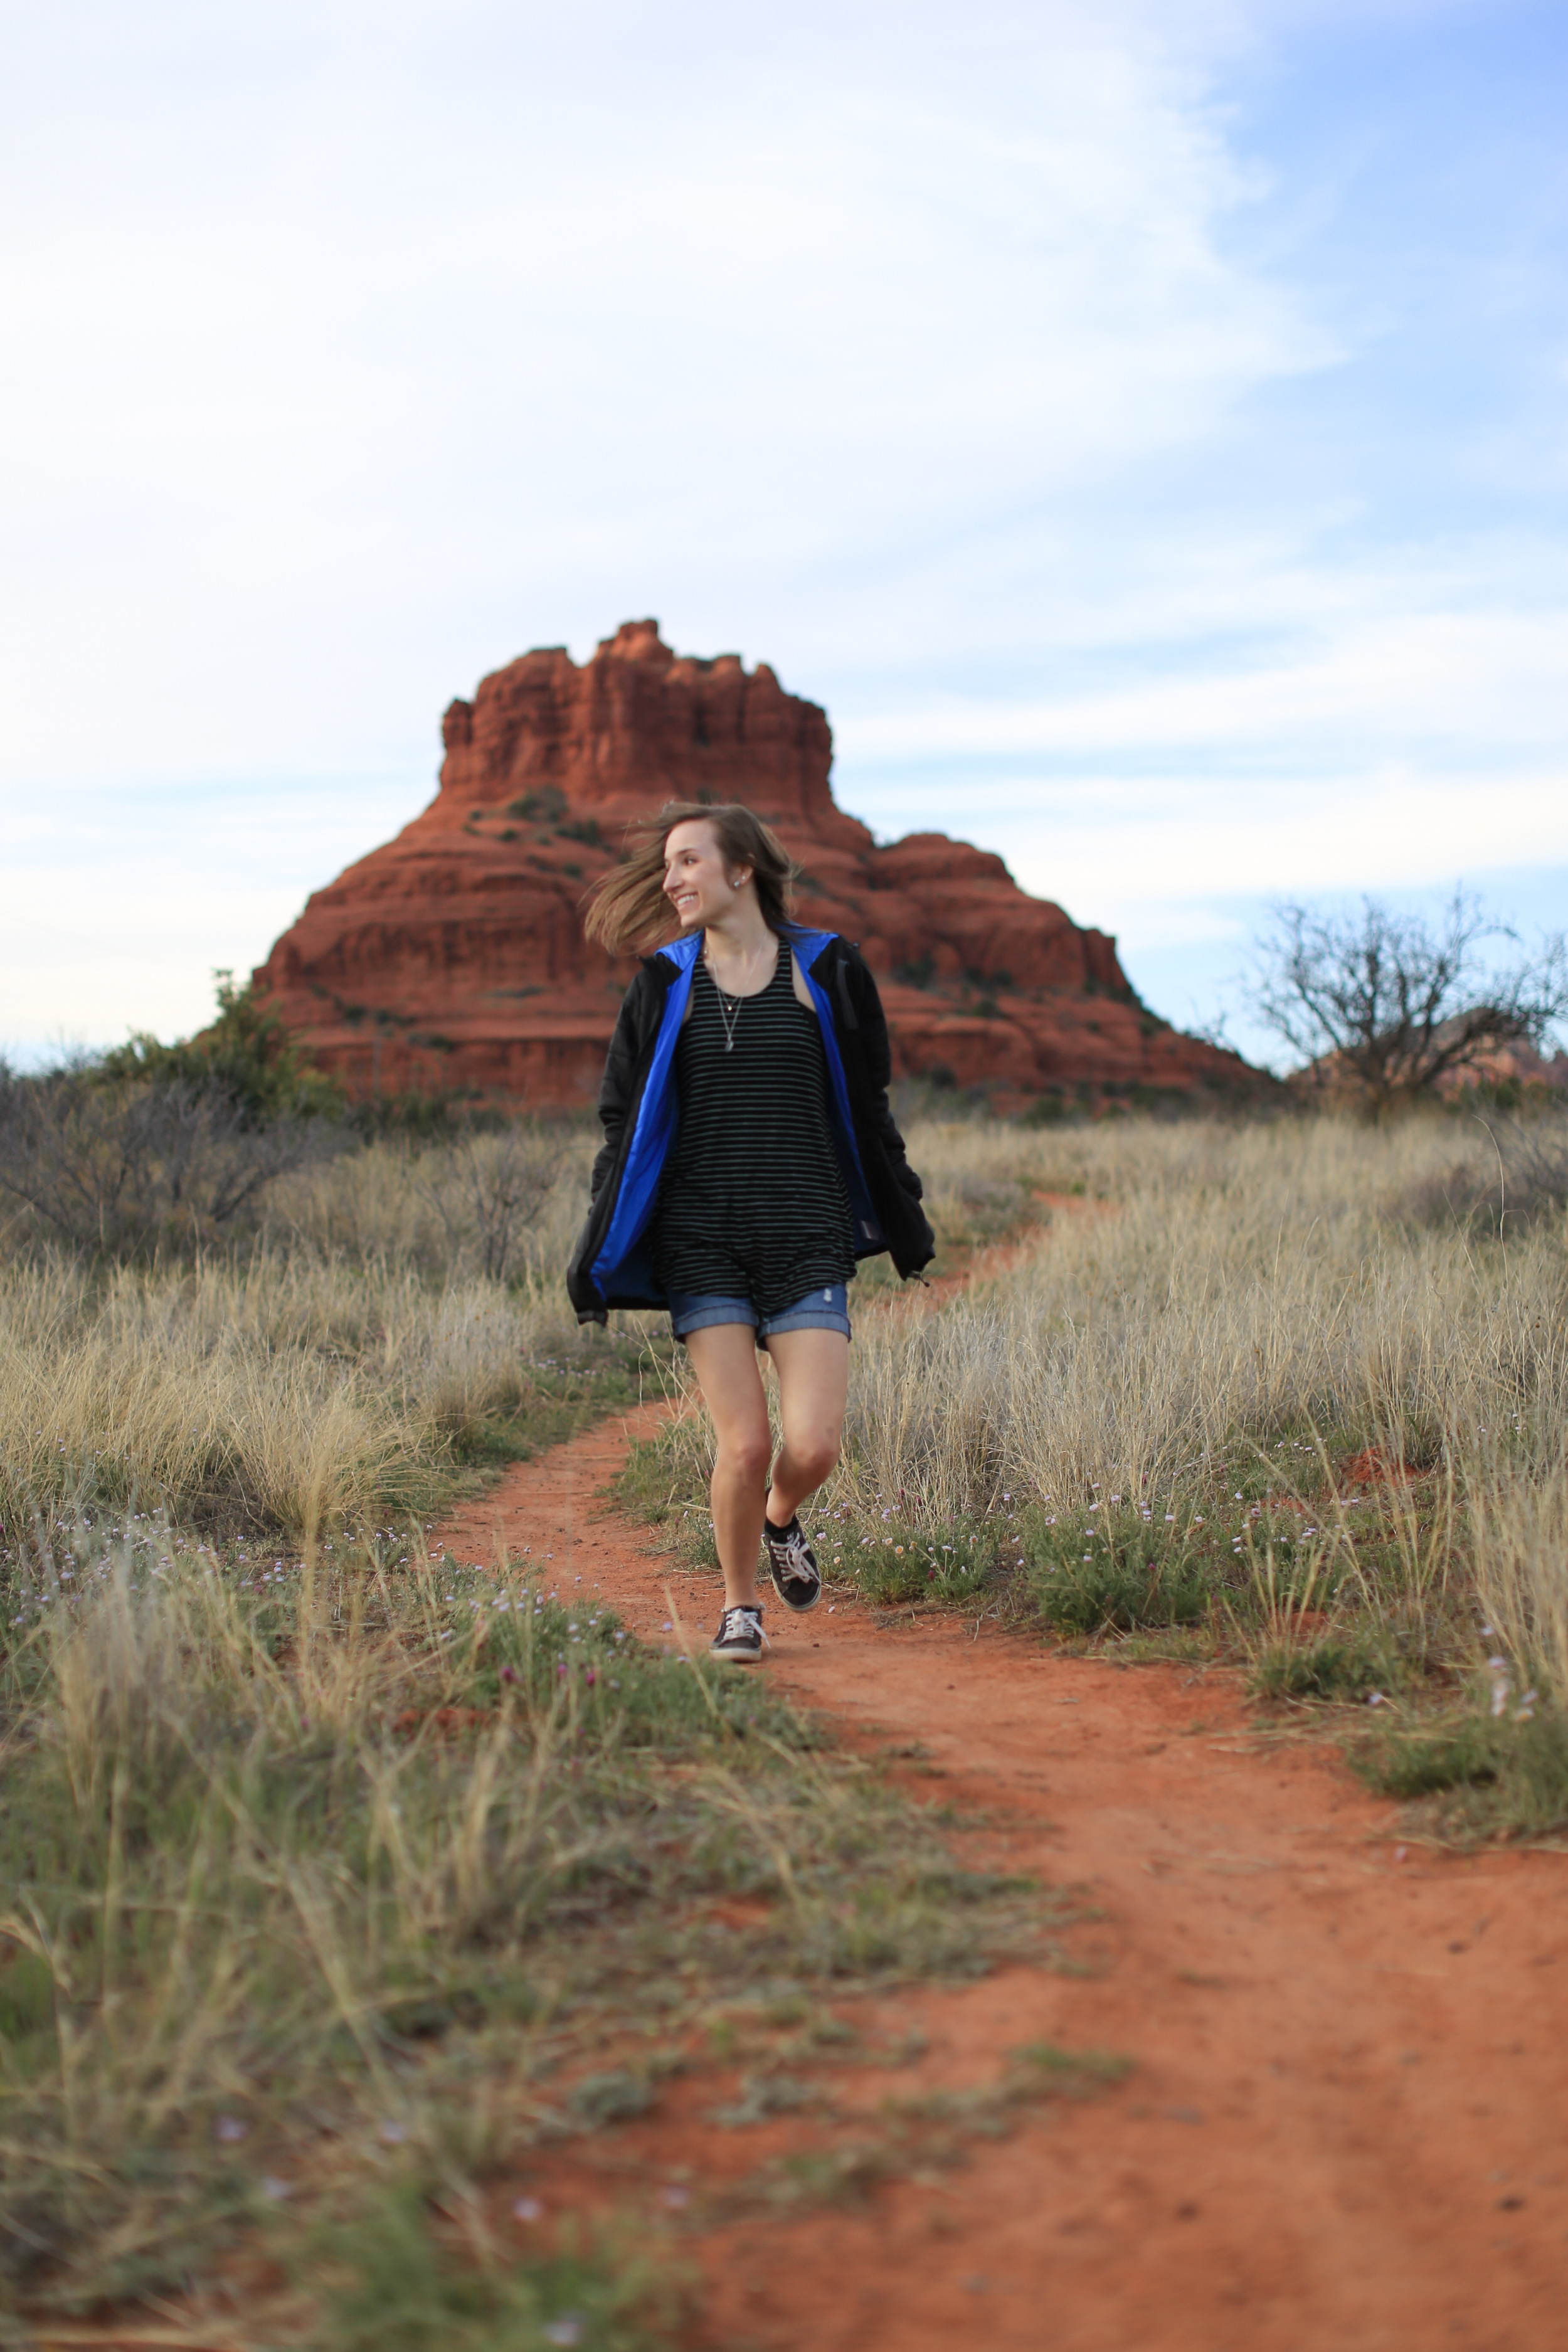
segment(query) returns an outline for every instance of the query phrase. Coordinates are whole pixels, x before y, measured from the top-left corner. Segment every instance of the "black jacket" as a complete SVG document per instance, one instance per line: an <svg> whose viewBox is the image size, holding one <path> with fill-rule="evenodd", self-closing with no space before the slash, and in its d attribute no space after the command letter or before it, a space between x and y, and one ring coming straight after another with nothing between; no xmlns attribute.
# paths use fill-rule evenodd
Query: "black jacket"
<svg viewBox="0 0 1568 2352"><path fill-rule="evenodd" d="M598 1107L605 1138L593 1168L589 1213L568 1267L568 1291L581 1321L605 1321L609 1307L664 1305L647 1239L662 1169L678 1124L672 1059L702 938L691 933L644 961L623 1002L606 1062ZM801 961L822 1031L828 1068L835 1138L851 1201L856 1258L888 1251L904 1278L917 1274L934 1255L934 1236L920 1204L922 1192L887 1101L891 1063L887 1027L873 976L857 950L839 936L792 927L784 936Z"/></svg>

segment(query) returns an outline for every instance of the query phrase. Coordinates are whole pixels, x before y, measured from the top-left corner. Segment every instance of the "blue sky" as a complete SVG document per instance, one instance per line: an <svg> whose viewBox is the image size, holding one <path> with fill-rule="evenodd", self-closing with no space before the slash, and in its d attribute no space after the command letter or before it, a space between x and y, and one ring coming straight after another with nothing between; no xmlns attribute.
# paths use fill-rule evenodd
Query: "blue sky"
<svg viewBox="0 0 1568 2352"><path fill-rule="evenodd" d="M0 115L0 782L11 887L0 945L0 1045L190 1029L207 1011L213 965L251 966L314 888L428 800L445 701L529 644L568 642L580 658L623 618L654 613L681 648L766 659L834 719L839 799L886 835L935 825L1001 849L1024 884L1116 934L1142 992L1177 1021L1213 1020L1269 898L1373 890L1415 904L1464 879L1530 926L1568 921L1568 17L1561 5L795 5L790 11L276 1L263 13L147 0L137 10L4 5Z"/></svg>

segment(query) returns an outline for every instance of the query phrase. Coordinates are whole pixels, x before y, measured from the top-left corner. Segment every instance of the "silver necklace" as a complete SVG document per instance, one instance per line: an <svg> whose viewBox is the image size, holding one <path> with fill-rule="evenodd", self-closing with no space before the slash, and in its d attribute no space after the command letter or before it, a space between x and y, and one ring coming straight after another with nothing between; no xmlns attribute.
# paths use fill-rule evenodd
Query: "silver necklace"
<svg viewBox="0 0 1568 2352"><path fill-rule="evenodd" d="M728 998L710 971L709 976L717 997L721 1022L725 1035L725 1052L732 1051L736 1028L743 1000L742 996L737 995L731 1000Z"/></svg>
<svg viewBox="0 0 1568 2352"><path fill-rule="evenodd" d="M736 1029L744 998L738 993L731 1000L719 983L710 963L704 958L704 966L718 1000L720 1013L725 1037L725 1052L732 1051Z"/></svg>

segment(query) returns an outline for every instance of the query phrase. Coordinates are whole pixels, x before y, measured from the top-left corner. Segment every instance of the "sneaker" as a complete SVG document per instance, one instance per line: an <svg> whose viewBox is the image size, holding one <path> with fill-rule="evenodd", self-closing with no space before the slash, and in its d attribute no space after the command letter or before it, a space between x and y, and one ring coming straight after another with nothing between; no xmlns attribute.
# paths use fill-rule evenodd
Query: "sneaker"
<svg viewBox="0 0 1568 2352"><path fill-rule="evenodd" d="M735 1663L750 1664L758 1662L768 1638L762 1626L763 1607L759 1604L727 1607L723 1610L720 1628L710 1645L710 1655Z"/></svg>
<svg viewBox="0 0 1568 2352"><path fill-rule="evenodd" d="M813 1609L821 1598L822 1579L815 1558L795 1514L786 1527L779 1528L764 1517L763 1540L774 1585L781 1601L792 1611L801 1614Z"/></svg>

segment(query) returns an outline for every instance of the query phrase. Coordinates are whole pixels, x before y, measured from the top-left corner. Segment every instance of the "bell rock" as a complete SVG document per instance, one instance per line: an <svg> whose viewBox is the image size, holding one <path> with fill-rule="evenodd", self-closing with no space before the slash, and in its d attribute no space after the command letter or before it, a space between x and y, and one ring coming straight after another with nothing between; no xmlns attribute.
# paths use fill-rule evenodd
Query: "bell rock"
<svg viewBox="0 0 1568 2352"><path fill-rule="evenodd" d="M1256 1076L1239 1057L1175 1031L1141 1005L1120 967L1113 940L1017 887L999 856L933 832L879 846L867 827L837 808L831 793L832 733L823 708L784 691L769 666L676 655L653 620L626 623L581 667L562 647L532 650L482 680L472 700L455 700L445 713L439 791L420 816L314 894L255 975L257 989L313 1056L355 1098L415 1090L540 1108L591 1102L633 959L611 959L583 937L584 894L619 855L626 827L673 799L742 800L775 828L800 867L796 908L803 920L855 940L877 976L888 1013L896 1075L986 1090L994 1099L1245 1089Z"/></svg>

